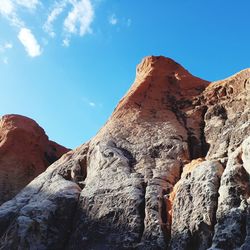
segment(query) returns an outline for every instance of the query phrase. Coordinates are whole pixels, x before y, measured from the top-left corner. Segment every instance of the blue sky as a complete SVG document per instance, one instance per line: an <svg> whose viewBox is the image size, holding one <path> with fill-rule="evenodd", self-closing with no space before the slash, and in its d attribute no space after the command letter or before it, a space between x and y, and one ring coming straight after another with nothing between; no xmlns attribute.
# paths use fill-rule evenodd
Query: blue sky
<svg viewBox="0 0 250 250"><path fill-rule="evenodd" d="M136 66L146 55L162 55L173 58L180 63L192 73L207 80L215 80L222 79L250 66L250 21L249 16L250 0L212 0L208 1L188 0L173 1L167 0L146 0L142 1L122 0L54 0L47 1L37 0L0 0L0 115L11 113L21 114L35 119L46 131L50 138L68 147L74 148L94 136L106 121L121 98L126 92L134 80Z"/></svg>

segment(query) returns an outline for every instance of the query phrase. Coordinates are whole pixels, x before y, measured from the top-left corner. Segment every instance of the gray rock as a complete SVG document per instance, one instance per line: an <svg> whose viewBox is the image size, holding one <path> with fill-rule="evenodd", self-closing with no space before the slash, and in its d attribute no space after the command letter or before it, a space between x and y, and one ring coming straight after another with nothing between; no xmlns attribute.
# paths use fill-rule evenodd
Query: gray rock
<svg viewBox="0 0 250 250"><path fill-rule="evenodd" d="M216 222L213 240L211 249L239 249L244 242L246 235L246 225L248 205L247 201L250 189L249 176L244 167L242 163L241 157L242 149L240 148L230 155L226 168L222 176L219 191L218 209L216 215Z"/></svg>
<svg viewBox="0 0 250 250"><path fill-rule="evenodd" d="M179 182L174 201L173 208L173 214L171 232L171 238L170 249L206 249L210 246L213 234L213 226L215 222L215 217L217 206L219 183L220 185L220 178L224 170L221 164L217 162L206 161L201 163L192 171L184 175Z"/></svg>

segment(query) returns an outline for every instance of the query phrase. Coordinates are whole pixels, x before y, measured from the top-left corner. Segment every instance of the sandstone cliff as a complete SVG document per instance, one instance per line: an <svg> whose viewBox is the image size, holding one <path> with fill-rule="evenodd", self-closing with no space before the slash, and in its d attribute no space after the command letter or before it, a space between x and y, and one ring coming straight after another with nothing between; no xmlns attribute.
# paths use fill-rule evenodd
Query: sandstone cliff
<svg viewBox="0 0 250 250"><path fill-rule="evenodd" d="M12 198L23 188L50 165L61 157L65 153L70 151L54 142L48 140L48 138L43 129L33 120L23 116L17 115L6 115L0 118L0 204Z"/></svg>
<svg viewBox="0 0 250 250"><path fill-rule="evenodd" d="M0 206L0 249L195 249L250 249L250 209L249 205L250 143L249 103L250 89L250 70L245 70L225 80L211 83L193 76L181 66L172 60L164 57L146 57L138 67L134 84L119 104L106 124L93 139L73 151L67 153L34 180L13 199Z"/></svg>

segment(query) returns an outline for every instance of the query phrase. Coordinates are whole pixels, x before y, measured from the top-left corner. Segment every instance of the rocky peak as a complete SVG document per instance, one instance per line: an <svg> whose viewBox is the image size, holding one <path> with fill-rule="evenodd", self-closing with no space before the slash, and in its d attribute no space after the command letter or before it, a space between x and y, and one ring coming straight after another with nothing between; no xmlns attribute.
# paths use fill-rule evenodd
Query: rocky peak
<svg viewBox="0 0 250 250"><path fill-rule="evenodd" d="M167 72L174 72L184 70L184 68L179 64L170 58L168 58L161 56L148 56L143 59L142 59L141 63L137 66L136 71L136 76L138 77L142 77L149 74L154 74L159 76L164 75L166 75Z"/></svg>
<svg viewBox="0 0 250 250"><path fill-rule="evenodd" d="M192 75L179 64L172 59L161 56L151 56L143 59L141 63L137 67L136 74L136 78L129 91L121 101L116 109L114 116L119 116L120 112L122 115L130 109L134 110L135 109L142 110L155 109L159 111L165 109L167 104L171 105L173 99L191 99L191 97L200 94L205 87L210 83Z"/></svg>
<svg viewBox="0 0 250 250"><path fill-rule="evenodd" d="M21 150L18 144L20 141L20 139L28 134L30 138L36 137L38 141L39 144L41 145L45 144L48 139L48 138L43 129L33 120L27 117L26 117L19 115L5 115L1 117L0 124L0 144L2 150L9 145L5 143L11 143L15 145L16 150ZM19 136L18 140L14 137Z"/></svg>
<svg viewBox="0 0 250 250"><path fill-rule="evenodd" d="M34 134L36 133L35 129L40 130L39 133L44 133L44 130L33 120L27 117L20 115L8 114L10 115L5 115L1 117L0 124L1 130L10 131L17 129L23 130L27 132L33 132Z"/></svg>
<svg viewBox="0 0 250 250"><path fill-rule="evenodd" d="M0 204L5 201L11 198L17 193L39 174L43 172L47 167L69 150L53 141L49 141L48 137L43 129L33 120L25 116L11 114L2 116L0 120L0 195Z"/></svg>

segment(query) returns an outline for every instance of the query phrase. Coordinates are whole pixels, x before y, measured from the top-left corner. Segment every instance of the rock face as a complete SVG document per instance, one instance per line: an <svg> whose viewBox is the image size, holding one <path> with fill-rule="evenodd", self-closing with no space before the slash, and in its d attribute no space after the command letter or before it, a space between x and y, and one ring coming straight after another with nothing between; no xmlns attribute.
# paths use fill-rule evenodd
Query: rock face
<svg viewBox="0 0 250 250"><path fill-rule="evenodd" d="M136 79L130 90L120 102L107 123L93 139L73 151L67 153L27 186L13 199L0 206L0 249L193 249L250 249L250 209L249 205L250 143L249 103L250 89L250 70L245 70L223 81L211 83L193 76L181 66L172 60L164 57L146 57L137 68Z"/></svg>
<svg viewBox="0 0 250 250"><path fill-rule="evenodd" d="M17 115L6 115L0 118L0 204L12 198L24 187L37 176L44 171L51 164L58 159L69 150L49 140L43 129L33 120L23 116Z"/></svg>
<svg viewBox="0 0 250 250"><path fill-rule="evenodd" d="M178 188L174 198L174 204L172 208L173 214L171 230L172 237L171 242L170 249L207 249L211 244L213 233L213 227L216 220L215 215L217 207L218 192L221 176L224 170L222 165L219 162L205 161L204 162L196 165L195 169L185 174L182 174L181 180L176 184Z"/></svg>

